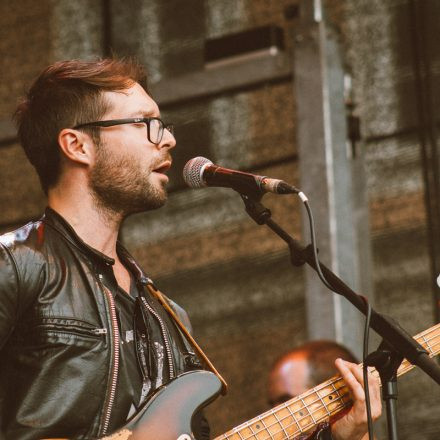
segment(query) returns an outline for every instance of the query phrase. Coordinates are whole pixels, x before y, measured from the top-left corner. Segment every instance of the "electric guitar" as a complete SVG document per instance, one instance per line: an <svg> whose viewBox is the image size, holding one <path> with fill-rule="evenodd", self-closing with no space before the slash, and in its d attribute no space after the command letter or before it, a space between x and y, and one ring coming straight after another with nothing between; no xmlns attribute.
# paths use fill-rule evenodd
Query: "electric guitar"
<svg viewBox="0 0 440 440"><path fill-rule="evenodd" d="M191 428L192 415L215 399L221 392L221 382L213 373L205 371L195 371L182 374L159 390L131 420L119 431L101 440L194 440ZM348 388L342 378L336 376L312 389L246 422L219 436L214 440L295 440L302 434L312 433L319 423L327 421L333 416L350 407L352 403ZM426 350L432 358L440 352L440 323L414 337ZM398 369L398 377L415 367L405 359ZM372 375L379 377L378 372L374 369Z"/></svg>

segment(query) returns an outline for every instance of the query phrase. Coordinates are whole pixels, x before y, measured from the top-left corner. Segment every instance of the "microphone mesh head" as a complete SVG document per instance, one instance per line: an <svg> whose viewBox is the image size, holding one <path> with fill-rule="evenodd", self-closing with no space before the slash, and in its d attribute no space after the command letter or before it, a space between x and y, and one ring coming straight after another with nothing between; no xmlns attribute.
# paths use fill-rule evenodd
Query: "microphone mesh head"
<svg viewBox="0 0 440 440"><path fill-rule="evenodd" d="M203 179L203 170L206 165L211 165L212 163L209 159L202 157L196 157L189 160L184 167L183 172L183 178L185 182L189 187L194 188L198 188L206 186L206 185Z"/></svg>

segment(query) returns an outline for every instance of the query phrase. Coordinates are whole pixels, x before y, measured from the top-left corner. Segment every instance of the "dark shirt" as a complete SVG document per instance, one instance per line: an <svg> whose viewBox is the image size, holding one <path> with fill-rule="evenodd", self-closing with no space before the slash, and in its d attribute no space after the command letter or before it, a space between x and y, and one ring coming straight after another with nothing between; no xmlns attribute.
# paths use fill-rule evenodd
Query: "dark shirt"
<svg viewBox="0 0 440 440"><path fill-rule="evenodd" d="M118 286L114 295L120 339L119 350L119 363L118 382L112 414L109 432L115 432L125 425L126 421L130 418L156 389L170 380L170 370L166 352L163 331L160 326L162 322L166 338L177 340L180 336L174 323L157 299L148 294L144 296L155 313L150 313L148 317L148 325L149 339L151 343L157 370L156 375L144 379L139 366L136 353L134 335L134 322L135 302L139 294L134 277L131 273L130 294ZM199 412L193 420L195 433L197 439L209 438L209 428L203 416Z"/></svg>
<svg viewBox="0 0 440 440"><path fill-rule="evenodd" d="M116 430L125 424L125 421L131 417L146 399L149 394L169 380L170 373L164 347L165 345L159 319L153 314L149 314L149 338L157 365L157 377L148 377L143 379L136 355L134 335L134 321L135 301L139 294L134 278L131 274L130 290L129 294L118 286L114 297L117 313L120 339L118 384L110 426L111 430ZM174 328L174 323L169 319L168 315L154 298L147 296L148 302L158 315L167 330L167 338L169 330Z"/></svg>
<svg viewBox="0 0 440 440"><path fill-rule="evenodd" d="M119 369L117 391L110 425L112 430L119 429L138 407L141 402L141 398L143 383L142 375L137 362L134 339L133 319L135 308L135 299L138 294L135 284L132 278L130 286L130 295L120 288L116 291L115 300L116 309L118 320L120 342L119 347Z"/></svg>

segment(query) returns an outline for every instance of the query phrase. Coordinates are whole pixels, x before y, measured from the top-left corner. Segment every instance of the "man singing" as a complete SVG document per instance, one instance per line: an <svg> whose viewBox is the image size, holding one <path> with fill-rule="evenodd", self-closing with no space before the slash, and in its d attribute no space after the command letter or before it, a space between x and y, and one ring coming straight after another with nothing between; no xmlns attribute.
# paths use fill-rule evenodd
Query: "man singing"
<svg viewBox="0 0 440 440"><path fill-rule="evenodd" d="M161 207L166 201L167 171L172 163L171 153L176 143L171 127L161 120L158 106L147 92L145 73L136 62L106 59L97 61L63 61L48 67L36 80L15 113L19 138L29 160L35 168L48 199L48 208L41 219L0 237L0 420L2 438L23 440L56 437L87 439L102 437L120 428L153 391L181 373L201 366L199 360L166 311L146 287L151 281L117 240L120 224L127 215ZM354 440L362 437L366 430L362 373L352 364L341 364L341 373L351 390L354 403L353 409L333 426L319 434L319 438ZM196 438L207 438L209 431L203 417L197 417L194 428ZM378 384L371 381L374 418L380 414ZM171 306L185 320L185 312L170 301Z"/></svg>

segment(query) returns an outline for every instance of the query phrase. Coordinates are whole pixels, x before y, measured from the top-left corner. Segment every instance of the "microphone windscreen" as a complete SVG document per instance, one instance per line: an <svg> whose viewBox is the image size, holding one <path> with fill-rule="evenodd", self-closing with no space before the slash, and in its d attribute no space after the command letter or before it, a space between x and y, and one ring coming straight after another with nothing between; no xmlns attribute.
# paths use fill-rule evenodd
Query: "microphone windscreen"
<svg viewBox="0 0 440 440"><path fill-rule="evenodd" d="M183 178L185 182L189 187L194 188L198 188L206 186L203 180L203 168L207 165L211 165L212 163L209 159L202 157L196 157L189 160L184 167L183 172Z"/></svg>

